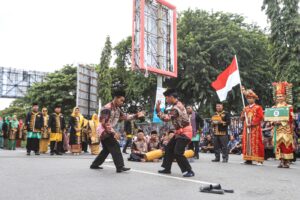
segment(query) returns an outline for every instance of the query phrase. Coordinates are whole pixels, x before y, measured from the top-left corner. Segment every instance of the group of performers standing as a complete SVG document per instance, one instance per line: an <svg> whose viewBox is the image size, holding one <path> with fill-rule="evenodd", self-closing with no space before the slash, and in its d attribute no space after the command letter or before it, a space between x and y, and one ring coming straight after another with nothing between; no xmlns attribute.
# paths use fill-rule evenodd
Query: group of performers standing
<svg viewBox="0 0 300 200"><path fill-rule="evenodd" d="M101 109L100 118L95 113L90 120L86 120L80 113L80 109L75 107L70 117L69 124L69 141L71 152L75 155L87 150L88 143L93 154L98 155L89 167L92 169L102 169L102 165L109 154L111 154L118 173L130 170L130 168L126 168L118 140L120 136L115 130L118 123L123 120L126 121L126 129L128 129L128 138L132 139L132 130L136 127L131 121L144 116L144 112L138 112L135 114L129 114L123 113L120 107L125 103L125 95L124 91L117 91L113 93L114 99ZM184 177L193 177L195 174L189 162L184 154L187 146L195 151L195 157L199 159L199 145L200 135L198 131L203 125L203 120L193 111L191 106L185 107L183 103L179 101L177 92L173 89L169 89L164 92L167 104L172 108L167 112L161 112L159 100L156 105L156 111L158 116L162 121L166 122L170 121L175 129L164 148L164 155L162 165L163 169L157 172L170 175L173 161L176 160ZM56 154L60 156L63 151L63 142L66 129L65 117L61 113L61 105L56 105L53 113L49 115L46 107L39 112L38 103L32 104L32 111L27 114L24 127L20 127L15 116L10 120L8 128L1 122L1 133L5 132L8 136L9 147L15 149L15 140L20 129L25 130L27 137L27 156L33 151L37 155L47 152L49 142L50 140L50 155ZM254 103L259 97L251 90L242 89L243 93L247 100L248 104L243 110L241 114L241 118L244 122L242 140L242 151L245 164L254 164L251 162L256 161L259 166L264 162L264 148L262 140L262 133L261 124L264 119L263 110L261 106ZM276 153L276 159L280 160L279 168L289 168L289 162L293 157L293 109L287 100L292 98L286 96L291 94L291 84L284 82L274 83L276 104L273 108L284 107L288 107L290 116L289 121L279 121L273 122L274 141ZM220 162L221 152L223 164L228 162L228 127L230 124L230 114L224 110L223 104L220 102L216 104L216 113L212 116L211 121L214 137L215 158L212 162ZM143 140L143 133L139 133L135 145L140 147L135 150L133 148L131 157L138 156L143 148L139 142ZM130 140L123 150L125 154ZM99 146L100 142L102 146L101 152Z"/></svg>

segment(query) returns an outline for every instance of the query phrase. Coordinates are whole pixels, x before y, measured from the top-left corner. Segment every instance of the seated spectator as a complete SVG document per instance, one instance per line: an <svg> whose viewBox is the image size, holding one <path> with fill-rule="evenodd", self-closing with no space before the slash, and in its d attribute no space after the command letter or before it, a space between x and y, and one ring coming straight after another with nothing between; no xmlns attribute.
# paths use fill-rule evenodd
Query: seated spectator
<svg viewBox="0 0 300 200"><path fill-rule="evenodd" d="M214 153L214 147L211 135L209 133L205 138L201 145L202 145L201 148L201 152L205 153L210 152L210 153Z"/></svg>
<svg viewBox="0 0 300 200"><path fill-rule="evenodd" d="M137 139L132 144L130 157L127 159L130 161L143 162L147 161L145 159L145 155L148 151L147 144L145 137L145 136L142 130L139 130L137 134Z"/></svg>
<svg viewBox="0 0 300 200"><path fill-rule="evenodd" d="M158 138L158 134L157 131L153 130L155 131L151 131L150 137L148 143L148 149L149 153L151 151L160 149L160 143Z"/></svg>
<svg viewBox="0 0 300 200"><path fill-rule="evenodd" d="M237 141L233 135L230 135L230 140L228 144L229 155L230 154L236 154L240 155L241 153L241 144L238 140Z"/></svg>

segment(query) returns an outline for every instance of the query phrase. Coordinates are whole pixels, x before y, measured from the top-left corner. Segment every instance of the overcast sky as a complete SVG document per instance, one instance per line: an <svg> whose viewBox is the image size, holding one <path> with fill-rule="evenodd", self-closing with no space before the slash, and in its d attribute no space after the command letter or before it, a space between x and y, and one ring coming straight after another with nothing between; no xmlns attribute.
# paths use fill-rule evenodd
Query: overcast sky
<svg viewBox="0 0 300 200"><path fill-rule="evenodd" d="M66 64L76 64L81 63L85 64L98 63L100 58L100 54L107 35L111 37L113 45L131 34L132 22L132 0L0 0L0 66L18 68L32 70L46 71L50 72L60 68ZM221 11L235 13L245 16L249 23L256 23L263 28L267 27L267 18L262 10L261 12L262 0L167 0L176 6L179 12L189 8L197 8L209 11ZM7 105L7 101L0 99L0 110Z"/></svg>

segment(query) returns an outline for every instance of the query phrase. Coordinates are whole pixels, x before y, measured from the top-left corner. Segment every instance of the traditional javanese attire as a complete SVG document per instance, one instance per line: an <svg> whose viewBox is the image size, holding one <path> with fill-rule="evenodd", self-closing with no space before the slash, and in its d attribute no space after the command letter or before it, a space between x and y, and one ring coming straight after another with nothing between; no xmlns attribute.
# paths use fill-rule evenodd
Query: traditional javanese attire
<svg viewBox="0 0 300 200"><path fill-rule="evenodd" d="M16 120L12 119L9 124L9 134L8 149L11 150L16 150L16 142L18 131L19 124L18 120Z"/></svg>
<svg viewBox="0 0 300 200"><path fill-rule="evenodd" d="M98 116L97 114L93 114L91 120L88 121L88 140L89 146L91 150L91 154L94 155L98 155L100 152L100 138L98 134L97 133L97 128L99 125L99 121Z"/></svg>
<svg viewBox="0 0 300 200"><path fill-rule="evenodd" d="M88 153L88 127L89 129L88 125L89 121L88 119L84 119L84 122L82 127L81 136L81 144L82 150L84 153Z"/></svg>
<svg viewBox="0 0 300 200"><path fill-rule="evenodd" d="M4 149L8 149L8 144L9 128L9 118L10 117L6 116L3 121L2 129L3 137L3 147Z"/></svg>
<svg viewBox="0 0 300 200"><path fill-rule="evenodd" d="M74 111L78 108L74 108L73 112L70 118L69 124L70 126L70 139L69 143L71 147L71 152L74 153L81 153L82 149L81 145L82 141L82 129L84 125L84 118L80 113L76 115Z"/></svg>
<svg viewBox="0 0 300 200"><path fill-rule="evenodd" d="M273 83L276 95L286 95L286 100L289 102L278 103L274 106L272 107L274 108L287 107L289 108L289 120L285 121L280 121L280 124L274 124L273 133L273 140L275 148L275 153L276 159L278 159L286 162L293 159L294 157L293 153L294 151L294 145L293 124L294 122L293 117L294 117L293 113L293 109L292 105L288 104L288 103L292 103L292 95L291 97L292 84L290 84L286 82L281 82L277 83ZM288 165L288 162L284 164Z"/></svg>
<svg viewBox="0 0 300 200"><path fill-rule="evenodd" d="M32 111L27 114L25 123L25 127L27 131L27 152L29 155L31 151L33 151L37 154L39 154L39 141L41 138L41 132L43 128L44 124L44 119L42 113L38 112L34 112Z"/></svg>
<svg viewBox="0 0 300 200"><path fill-rule="evenodd" d="M264 147L262 139L262 134L261 123L264 119L262 107L254 103L254 104L246 106L243 110L241 117L244 121L243 138L242 145L243 159L247 161L256 161L260 163L264 162ZM248 90L244 92L244 93L246 97L252 97L256 99L258 99L257 95L251 90ZM251 125L251 127L247 129L247 124Z"/></svg>
<svg viewBox="0 0 300 200"><path fill-rule="evenodd" d="M41 133L40 146L40 153L44 154L47 153L48 150L49 138L50 135L48 129L49 115L47 113L43 113L44 124L43 129Z"/></svg>
<svg viewBox="0 0 300 200"><path fill-rule="evenodd" d="M65 119L63 115L60 113L52 113L49 117L49 123L48 125L50 133L50 154L52 155L55 153L59 155L63 152L63 135L66 127L65 123Z"/></svg>
<svg viewBox="0 0 300 200"><path fill-rule="evenodd" d="M222 151L222 156L223 162L227 162L228 160L228 141L228 125L229 127L231 122L230 118L230 114L227 112L225 112L224 110L220 112L216 112L214 116L212 118L212 123L214 138L214 144L215 160L213 161L220 161L220 154Z"/></svg>
<svg viewBox="0 0 300 200"><path fill-rule="evenodd" d="M20 119L19 122L19 131L18 138L21 142L21 148L26 148L26 137L27 139L26 131L24 129L24 125L23 120Z"/></svg>

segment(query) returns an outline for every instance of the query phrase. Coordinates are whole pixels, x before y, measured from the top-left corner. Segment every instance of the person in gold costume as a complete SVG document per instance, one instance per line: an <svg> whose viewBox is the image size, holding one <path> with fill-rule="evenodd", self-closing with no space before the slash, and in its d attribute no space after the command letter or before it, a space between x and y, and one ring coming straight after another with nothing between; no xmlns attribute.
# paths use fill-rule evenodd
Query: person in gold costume
<svg viewBox="0 0 300 200"><path fill-rule="evenodd" d="M42 108L42 112L44 120L44 121L43 131L41 133L41 137L39 145L41 155L42 154L43 154L47 153L48 149L49 137L50 135L48 129L48 125L49 117L47 108Z"/></svg>
<svg viewBox="0 0 300 200"><path fill-rule="evenodd" d="M276 101L276 105L272 108L288 107L289 111L289 120L283 121L279 121L273 122L274 127L272 133L273 131L273 138L275 151L275 155L276 159L280 160L279 168L289 168L290 160L294 159L293 158L294 145L293 140L294 142L293 133L293 117L292 96L292 84L285 82L280 82L276 83L273 83L274 91L274 100Z"/></svg>

